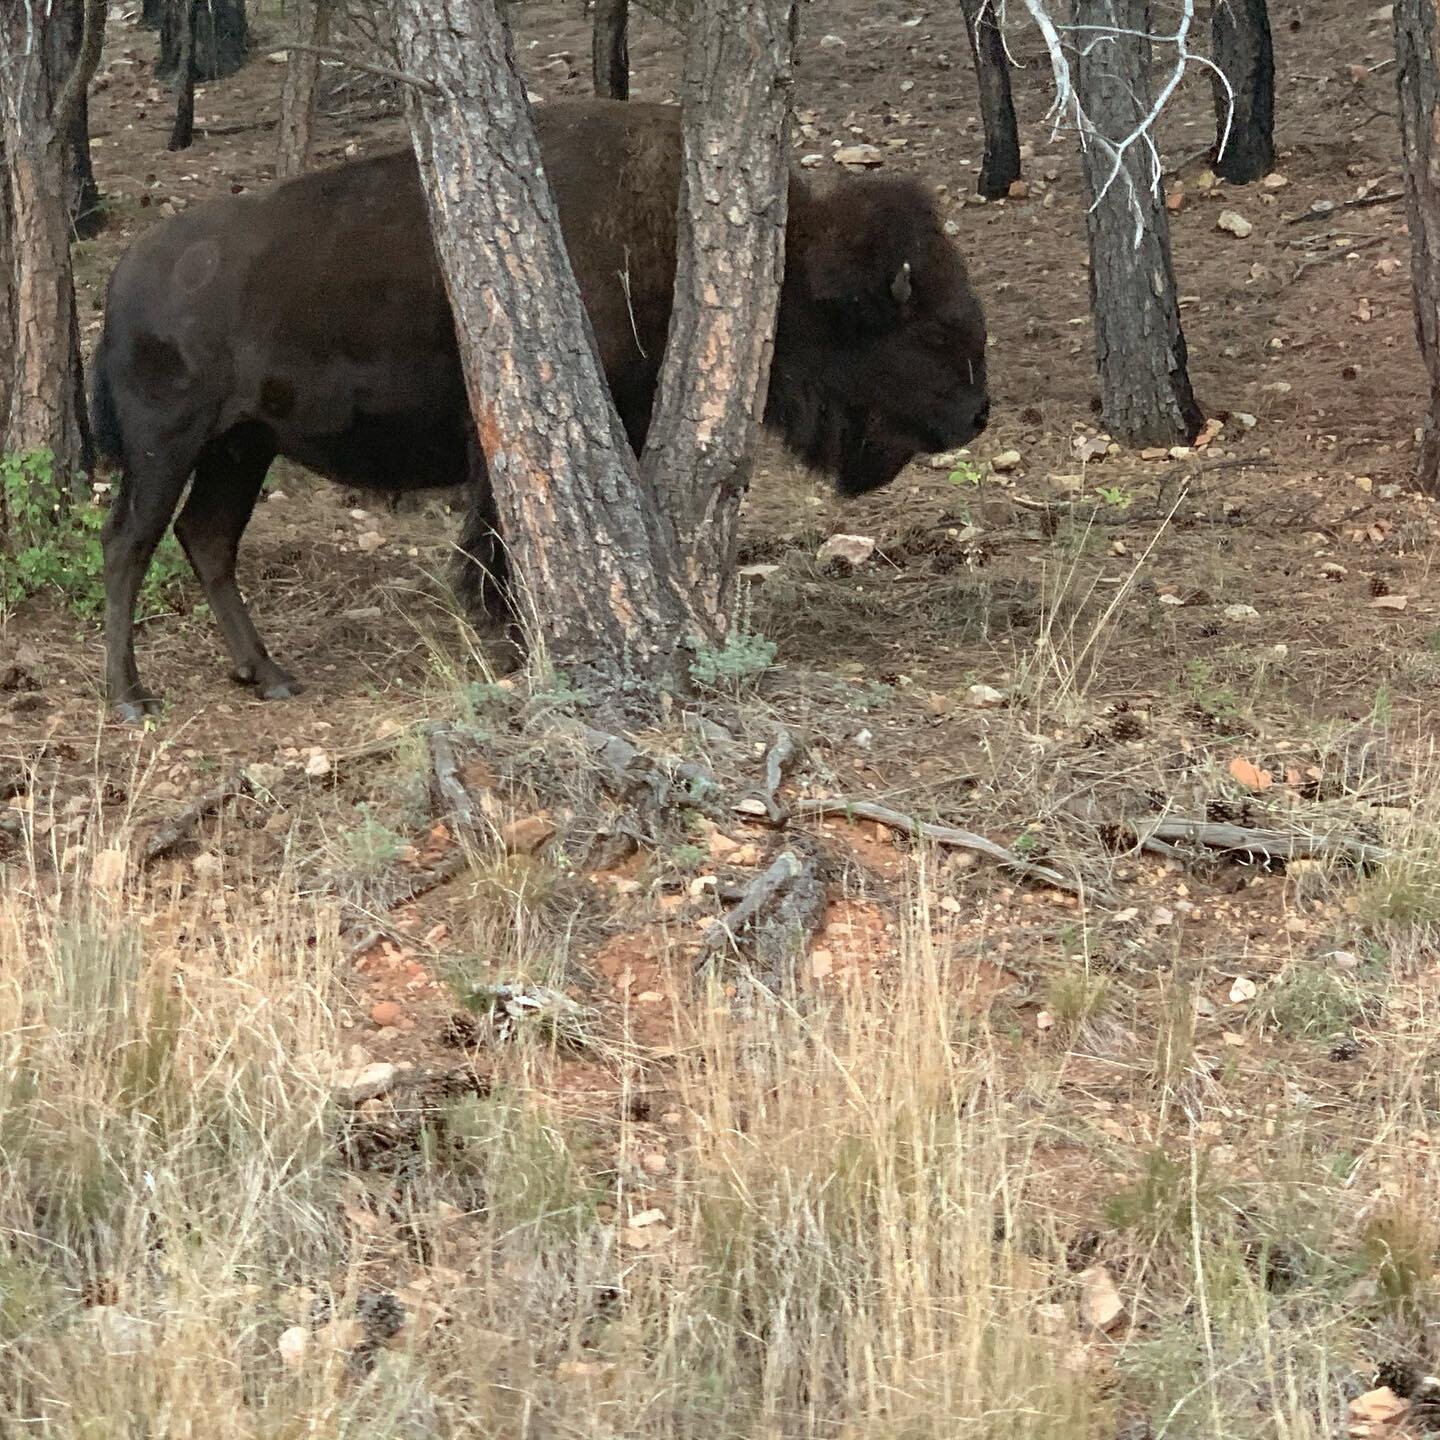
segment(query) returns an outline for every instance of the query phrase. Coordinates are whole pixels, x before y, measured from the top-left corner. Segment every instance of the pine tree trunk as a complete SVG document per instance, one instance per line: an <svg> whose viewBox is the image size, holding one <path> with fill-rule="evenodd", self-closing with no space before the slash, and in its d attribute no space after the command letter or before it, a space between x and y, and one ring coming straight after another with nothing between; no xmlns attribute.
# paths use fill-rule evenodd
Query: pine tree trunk
<svg viewBox="0 0 1440 1440"><path fill-rule="evenodd" d="M1418 342L1431 381L1430 408L1423 421L1416 474L1419 488L1432 495L1440 495L1440 0L1397 0L1393 10L1397 61L1400 129L1405 163L1409 235L1411 239L1413 291Z"/></svg>
<svg viewBox="0 0 1440 1440"><path fill-rule="evenodd" d="M250 40L244 0L198 0L195 28L192 69L195 81L204 83L233 74L242 66L248 55ZM156 75L167 81L178 82L181 77L180 62L191 0L164 0L160 15L161 49Z"/></svg>
<svg viewBox="0 0 1440 1440"><path fill-rule="evenodd" d="M1010 81L1010 61L996 12L996 0L961 0L975 67L985 141L985 149L977 188L979 193L991 199L1003 197L1021 174L1020 144Z"/></svg>
<svg viewBox="0 0 1440 1440"><path fill-rule="evenodd" d="M592 43L592 61L594 89L597 96L624 100L629 98L628 12L630 0L596 0L593 20Z"/></svg>
<svg viewBox="0 0 1440 1440"><path fill-rule="evenodd" d="M289 51L280 113L277 176L284 178L301 174L307 168L312 145L321 57L312 49L293 48ZM295 12L295 38L300 45L311 47L324 44L328 36L331 0L297 0Z"/></svg>
<svg viewBox="0 0 1440 1440"><path fill-rule="evenodd" d="M1212 22L1212 59L1229 85L1212 73L1217 129L1216 173L1230 183L1252 183L1272 171L1275 158L1273 136L1275 89L1274 55L1266 0L1215 0Z"/></svg>
<svg viewBox="0 0 1440 1440"><path fill-rule="evenodd" d="M1083 154L1090 261L1090 284L1104 424L1114 437L1130 444L1161 445L1189 443L1204 421L1190 384L1169 242L1168 218L1143 145L1131 144L1115 174L1116 146L1139 126L1153 104L1148 44L1143 38L1147 21L1145 0L1071 0L1075 25L1116 30L1113 39L1081 48L1073 63L1078 97L1086 117Z"/></svg>
<svg viewBox="0 0 1440 1440"><path fill-rule="evenodd" d="M607 390L544 170L528 102L496 0L397 0L393 10L400 68L431 80L439 93L411 89L411 128L426 187L432 226L455 317L469 395L530 637L532 657L542 655L610 699L632 691L683 686L686 647L712 632L677 571L673 528L643 483Z"/></svg>
<svg viewBox="0 0 1440 1440"><path fill-rule="evenodd" d="M768 382L784 258L793 55L798 14L797 0L713 0L692 14L687 34L683 82L684 130L675 302L643 468L675 524L687 580L705 613L728 625L740 505L748 484Z"/></svg>
<svg viewBox="0 0 1440 1440"><path fill-rule="evenodd" d="M97 66L103 35L105 0L86 0L84 39L69 71L56 71L65 49L50 27L64 24L64 17L26 1L0 8L0 49L10 60L0 67L0 150L5 158L6 215L10 251L9 292L11 347L1 359L9 366L7 407L0 419L0 449L20 454L48 448L54 455L57 475L69 484L90 462L89 428L83 401L78 323L69 246L70 228L66 200L69 169L67 143L76 107Z"/></svg>

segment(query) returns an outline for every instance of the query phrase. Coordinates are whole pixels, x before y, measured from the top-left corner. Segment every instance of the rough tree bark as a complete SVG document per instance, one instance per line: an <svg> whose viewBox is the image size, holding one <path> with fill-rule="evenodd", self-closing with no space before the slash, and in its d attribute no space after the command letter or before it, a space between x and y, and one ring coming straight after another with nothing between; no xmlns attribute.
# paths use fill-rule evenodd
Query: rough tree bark
<svg viewBox="0 0 1440 1440"><path fill-rule="evenodd" d="M1273 135L1275 90L1274 56L1266 0L1215 0L1212 22L1212 59L1229 83L1229 91L1218 75L1212 75L1217 127L1216 173L1230 183L1252 183L1272 171L1275 158Z"/></svg>
<svg viewBox="0 0 1440 1440"><path fill-rule="evenodd" d="M740 505L748 483L768 383L784 258L792 69L798 14L797 0L716 0L692 11L687 31L682 89L684 120L681 193L674 306L643 469L676 527L685 573L705 613L728 627Z"/></svg>
<svg viewBox="0 0 1440 1440"><path fill-rule="evenodd" d="M307 168L312 144L320 68L320 56L311 48L293 48L289 51L280 111L277 176L285 178L301 174ZM295 8L295 38L299 45L309 47L325 44L328 37L332 0L297 0Z"/></svg>
<svg viewBox="0 0 1440 1440"><path fill-rule="evenodd" d="M36 0L11 0L0 7L0 50L8 59L0 68L0 150L4 156L5 209L9 233L10 348L0 358L9 367L7 408L0 418L0 450L22 453L48 448L54 455L58 477L71 484L91 457L82 385L78 319L69 246L70 226L66 203L68 165L67 140L79 100L97 68L103 37L106 0L85 0L83 41L68 72L56 73L57 57L65 52L51 30L65 19Z"/></svg>
<svg viewBox="0 0 1440 1440"><path fill-rule="evenodd" d="M1423 420L1416 472L1418 486L1427 493L1440 496L1440 0L1397 0L1393 10L1397 63L1400 129L1405 163L1409 234L1411 238L1413 289L1417 338L1430 377L1430 408Z"/></svg>
<svg viewBox="0 0 1440 1440"><path fill-rule="evenodd" d="M622 100L629 98L629 65L628 38L629 0L596 0L593 19L592 42L592 65L595 95Z"/></svg>
<svg viewBox="0 0 1440 1440"><path fill-rule="evenodd" d="M729 559L749 437L735 422L736 413L758 422L770 331L757 341L747 328L774 315L786 192L784 158L746 137L728 166L705 148L736 133L721 121L726 102L773 140L780 134L792 27L773 17L793 14L795 0L718 0L686 61L686 94L699 108L687 114L682 219L701 219L694 236L682 239L681 283L652 439L642 475L611 403L565 247L506 27L493 0L402 0L394 9L400 67L434 83L411 91L411 127L427 188L431 220L457 323L469 393L533 647L611 700L651 702L657 693L686 688L692 646L719 637L729 579L712 573ZM719 532L686 554L680 537L693 538L709 516ZM756 240L754 254L726 256L717 248ZM692 397L680 376L696 365ZM772 63L782 36L786 63ZM700 495L694 487L714 484L718 494Z"/></svg>
<svg viewBox="0 0 1440 1440"><path fill-rule="evenodd" d="M1003 197L1021 174L1020 144L1010 81L1010 61L996 11L996 0L961 0L974 62L985 141L985 149L977 188L979 193L991 199Z"/></svg>
<svg viewBox="0 0 1440 1440"><path fill-rule="evenodd" d="M203 83L234 74L248 57L250 42L245 0L198 0L192 67L194 80ZM156 73L161 78L171 82L181 79L180 61L187 23L190 0L165 0L160 12L161 51Z"/></svg>
<svg viewBox="0 0 1440 1440"><path fill-rule="evenodd" d="M1146 26L1147 0L1072 0L1072 20L1087 36L1102 28L1115 31L1111 38L1079 47L1073 62L1077 95L1087 120L1083 151L1090 261L1090 286L1104 424L1114 437L1131 444L1168 445L1189 442L1204 421L1191 387L1170 250L1168 219L1144 142L1130 143L1115 174L1120 144L1138 130L1153 105Z"/></svg>
<svg viewBox="0 0 1440 1440"><path fill-rule="evenodd" d="M411 129L426 185L432 228L454 310L468 389L531 641L532 649L605 691L675 683L686 643L704 637L709 629L676 571L673 529L642 482L610 399L558 223L522 81L517 73L506 26L493 0L400 0L393 13L401 68L432 81L439 94L411 88Z"/></svg>

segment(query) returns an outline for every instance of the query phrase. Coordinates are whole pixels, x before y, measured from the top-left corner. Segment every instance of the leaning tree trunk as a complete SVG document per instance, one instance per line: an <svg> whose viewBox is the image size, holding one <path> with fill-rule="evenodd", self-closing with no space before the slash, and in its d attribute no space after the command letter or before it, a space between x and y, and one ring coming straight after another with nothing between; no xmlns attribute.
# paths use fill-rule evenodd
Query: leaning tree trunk
<svg viewBox="0 0 1440 1440"><path fill-rule="evenodd" d="M248 55L250 42L245 0L199 0L195 21L192 69L195 81L204 83L233 74L242 66ZM160 16L161 50L156 72L160 78L174 82L181 78L180 64L191 0L165 0Z"/></svg>
<svg viewBox="0 0 1440 1440"><path fill-rule="evenodd" d="M789 121L798 0L713 0L690 15L682 86L684 125L675 300L643 468L675 525L686 577L704 612L728 626L740 505L749 479L768 384L783 267L789 169Z"/></svg>
<svg viewBox="0 0 1440 1440"><path fill-rule="evenodd" d="M996 10L997 0L961 0L974 61L984 133L985 149L977 187L979 193L993 200L1006 195L1010 187L1021 175L1020 143L1010 81L1010 60Z"/></svg>
<svg viewBox="0 0 1440 1440"><path fill-rule="evenodd" d="M78 323L69 246L70 227L66 204L67 140L77 104L95 71L103 41L106 0L85 0L83 41L68 73L57 73L57 57L63 53L50 27L65 22L52 10L42 10L36 0L13 0L0 8L0 50L9 62L0 66L0 150L5 158L6 216L9 232L10 346L0 361L9 366L7 407L0 419L0 450L23 454L43 450L52 452L58 479L71 484L90 461L89 431L83 400Z"/></svg>
<svg viewBox="0 0 1440 1440"><path fill-rule="evenodd" d="M425 184L431 223L457 326L466 383L535 657L543 655L611 698L635 689L671 687L682 681L685 647L712 632L677 571L673 528L644 484L606 387L593 337L563 241L526 94L496 0L398 0L393 9L400 68L431 83L410 88L411 129Z"/></svg>
<svg viewBox="0 0 1440 1440"><path fill-rule="evenodd" d="M1430 407L1424 418L1416 472L1419 487L1429 494L1440 495L1440 0L1397 0L1393 10L1397 61L1400 129L1405 162L1409 233L1411 240L1413 289L1417 336L1430 379Z"/></svg>
<svg viewBox="0 0 1440 1440"><path fill-rule="evenodd" d="M1272 171L1275 158L1273 135L1275 88L1274 54L1266 0L1216 0L1212 20L1212 58L1220 74L1211 72L1218 132L1215 172L1230 183L1251 183Z"/></svg>
<svg viewBox="0 0 1440 1440"><path fill-rule="evenodd" d="M1146 25L1147 0L1072 0L1072 17L1083 35L1104 29L1114 32L1106 43L1081 46L1073 67L1081 112L1090 263L1090 285L1104 425L1116 438L1131 444L1169 445L1191 441L1204 421L1191 387L1171 256L1167 215L1143 144L1133 142L1122 153L1119 147L1144 124L1153 104Z"/></svg>
<svg viewBox="0 0 1440 1440"><path fill-rule="evenodd" d="M628 12L630 0L596 0L593 19L592 40L592 64L594 89L597 96L623 100L629 98Z"/></svg>
<svg viewBox="0 0 1440 1440"><path fill-rule="evenodd" d="M326 42L330 21L331 0L298 0L295 11L295 45L289 50L280 112L277 175L282 178L300 175L307 167L312 144L321 58L314 48Z"/></svg>

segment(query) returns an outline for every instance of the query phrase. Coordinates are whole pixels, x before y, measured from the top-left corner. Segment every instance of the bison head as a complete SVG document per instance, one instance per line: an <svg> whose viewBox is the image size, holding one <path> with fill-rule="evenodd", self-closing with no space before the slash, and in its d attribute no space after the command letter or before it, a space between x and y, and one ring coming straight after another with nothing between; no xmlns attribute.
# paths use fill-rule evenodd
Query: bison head
<svg viewBox="0 0 1440 1440"><path fill-rule="evenodd" d="M988 416L984 318L960 255L945 233L931 193L915 181L845 180L823 195L793 190L786 265L766 419L805 461L834 476L839 491L854 496L888 484L915 455L964 446L985 428Z"/></svg>

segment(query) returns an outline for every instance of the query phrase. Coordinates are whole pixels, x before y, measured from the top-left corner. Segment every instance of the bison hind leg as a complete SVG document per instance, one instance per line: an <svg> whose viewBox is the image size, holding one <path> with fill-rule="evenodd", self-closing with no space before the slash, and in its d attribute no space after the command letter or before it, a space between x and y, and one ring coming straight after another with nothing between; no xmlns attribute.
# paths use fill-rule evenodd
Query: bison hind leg
<svg viewBox="0 0 1440 1440"><path fill-rule="evenodd" d="M499 530L499 520L488 478L470 487L468 508L459 538L453 585L467 619L483 634L499 642L501 669L514 669L523 658L523 641L514 603L508 554Z"/></svg>
<svg viewBox="0 0 1440 1440"><path fill-rule="evenodd" d="M198 461L190 494L175 524L176 533L205 592L233 662L233 679L255 687L262 699L289 698L300 690L300 684L271 658L255 626L236 582L236 564L239 542L250 519L275 450L267 431L258 426L241 426L209 444Z"/></svg>

